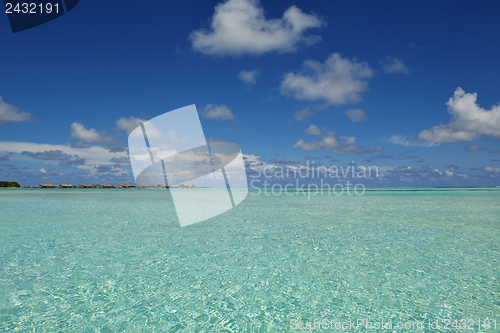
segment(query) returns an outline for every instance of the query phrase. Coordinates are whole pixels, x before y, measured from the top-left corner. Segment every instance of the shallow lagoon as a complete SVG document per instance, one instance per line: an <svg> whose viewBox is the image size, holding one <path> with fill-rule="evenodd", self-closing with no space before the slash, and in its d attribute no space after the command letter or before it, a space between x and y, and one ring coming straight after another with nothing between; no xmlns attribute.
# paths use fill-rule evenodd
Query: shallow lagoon
<svg viewBox="0 0 500 333"><path fill-rule="evenodd" d="M0 191L0 330L30 332L277 332L292 329L291 321L307 323L325 319L332 323L361 319L397 323L451 319L497 320L500 330L500 189L399 189L367 190L363 196L307 195L259 195L253 190L244 202L226 213L201 223L180 228L168 190L23 189Z"/></svg>

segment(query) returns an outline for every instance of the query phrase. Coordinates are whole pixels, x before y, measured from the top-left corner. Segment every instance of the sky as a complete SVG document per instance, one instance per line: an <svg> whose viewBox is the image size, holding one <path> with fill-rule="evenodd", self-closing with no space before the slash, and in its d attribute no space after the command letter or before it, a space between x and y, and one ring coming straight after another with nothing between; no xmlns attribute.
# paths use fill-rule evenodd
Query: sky
<svg viewBox="0 0 500 333"><path fill-rule="evenodd" d="M23 186L43 183L134 184L127 149L127 136L140 123L172 110L196 104L205 136L213 140L234 142L240 146L246 160L250 179L258 169L301 168L305 165L348 167L377 166L379 177L364 180L368 186L422 187L427 186L500 186L500 23L498 19L500 3L493 1L340 1L231 0L221 1L105 1L81 0L73 10L50 22L13 34L6 14L0 14L0 180L17 181Z"/></svg>

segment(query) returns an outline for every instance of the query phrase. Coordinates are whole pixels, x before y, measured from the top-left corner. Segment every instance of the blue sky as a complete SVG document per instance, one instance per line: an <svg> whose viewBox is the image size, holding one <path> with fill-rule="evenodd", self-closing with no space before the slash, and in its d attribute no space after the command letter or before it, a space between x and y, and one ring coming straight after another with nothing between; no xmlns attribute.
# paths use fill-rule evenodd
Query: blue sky
<svg viewBox="0 0 500 333"><path fill-rule="evenodd" d="M187 105L196 104L206 137L217 138L237 143L249 161L259 162L260 167L285 165L297 167L308 160L325 165L379 166L382 176L368 185L375 186L500 186L500 70L499 55L500 25L497 16L500 5L495 2L436 1L256 1L246 0L179 2L151 1L143 3L128 1L99 2L82 0L71 12L43 25L13 35L6 13L0 16L0 180L18 181L23 185L46 183L134 183L126 153L127 134L138 122Z"/></svg>

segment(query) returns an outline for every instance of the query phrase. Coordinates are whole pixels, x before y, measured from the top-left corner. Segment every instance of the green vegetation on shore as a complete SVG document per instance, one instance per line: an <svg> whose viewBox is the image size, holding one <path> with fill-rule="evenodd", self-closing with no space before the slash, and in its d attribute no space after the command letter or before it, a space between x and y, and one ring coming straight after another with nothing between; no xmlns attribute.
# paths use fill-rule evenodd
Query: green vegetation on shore
<svg viewBox="0 0 500 333"><path fill-rule="evenodd" d="M0 181L0 188L19 188L20 186L21 185L17 182L14 182Z"/></svg>

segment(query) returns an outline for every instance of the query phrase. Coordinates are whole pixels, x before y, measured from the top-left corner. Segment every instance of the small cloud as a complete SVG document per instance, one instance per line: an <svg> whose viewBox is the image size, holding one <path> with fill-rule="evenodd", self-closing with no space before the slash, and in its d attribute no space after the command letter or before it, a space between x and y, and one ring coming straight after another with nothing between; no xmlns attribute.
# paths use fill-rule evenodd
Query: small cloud
<svg viewBox="0 0 500 333"><path fill-rule="evenodd" d="M368 120L369 118L364 110L360 109L352 109L344 112L349 118L351 121L352 122L359 122Z"/></svg>
<svg viewBox="0 0 500 333"><path fill-rule="evenodd" d="M256 69L250 71L242 70L240 71L238 75L238 78L242 81L249 84L255 84L257 76L260 74L260 70Z"/></svg>
<svg viewBox="0 0 500 333"><path fill-rule="evenodd" d="M500 154L500 150L493 150L489 152L491 153L489 154Z"/></svg>
<svg viewBox="0 0 500 333"><path fill-rule="evenodd" d="M340 136L337 134L324 128L321 130L315 125L311 124L304 132L308 135L317 137L311 142L305 142L302 138L292 147L296 150L299 149L305 151L329 150L333 153L341 155L345 153L368 154L383 150L382 147L377 146L370 148L359 147L356 143L356 138L354 137Z"/></svg>
<svg viewBox="0 0 500 333"><path fill-rule="evenodd" d="M422 47L417 44L413 42L410 42L408 45L410 48L419 49Z"/></svg>
<svg viewBox="0 0 500 333"><path fill-rule="evenodd" d="M300 45L311 45L321 40L321 36L305 34L310 29L323 27L325 23L314 14L306 14L294 5L285 11L282 18L276 19L267 19L264 14L264 10L257 0L227 0L216 5L214 13L210 21L210 29L201 29L192 32L189 37L193 49L205 54L221 56L225 55L238 56L246 54L259 55L271 52L287 53L296 51Z"/></svg>
<svg viewBox="0 0 500 333"><path fill-rule="evenodd" d="M138 118L132 116L128 118L123 117L119 119L115 122L118 128L119 129L124 131L128 134L129 134L142 123L146 121L146 120Z"/></svg>
<svg viewBox="0 0 500 333"><path fill-rule="evenodd" d="M395 57L387 56L386 58L380 61L380 62L383 67L383 71L386 73L391 74L398 73L405 74L409 74L409 70L408 69L403 63L401 59Z"/></svg>
<svg viewBox="0 0 500 333"><path fill-rule="evenodd" d="M9 160L8 156L0 156L0 161L3 161L1 162L5 161L9 161Z"/></svg>
<svg viewBox="0 0 500 333"><path fill-rule="evenodd" d="M80 122L75 122L71 124L71 137L73 137L84 142L107 143L113 143L117 141L117 139L111 136L107 135L105 131L98 131L93 128L87 130Z"/></svg>
<svg viewBox="0 0 500 333"><path fill-rule="evenodd" d="M225 105L216 105L208 104L204 109L203 113L201 115L202 117L210 119L221 120L230 120L235 119L235 117L230 109Z"/></svg>
<svg viewBox="0 0 500 333"><path fill-rule="evenodd" d="M474 151L478 151L482 150L482 147L476 144L470 144L466 146L465 149L467 151L473 152Z"/></svg>
<svg viewBox="0 0 500 333"><path fill-rule="evenodd" d="M500 173L500 168L497 167L485 166L483 168L484 171L494 173Z"/></svg>
<svg viewBox="0 0 500 333"><path fill-rule="evenodd" d="M305 134L310 135L321 135L322 133L322 131L315 125L311 124L304 132Z"/></svg>
<svg viewBox="0 0 500 333"><path fill-rule="evenodd" d="M20 122L34 120L34 117L30 113L23 111L19 110L17 107L2 100L2 98L0 95L0 124L4 123L13 122Z"/></svg>
<svg viewBox="0 0 500 333"><path fill-rule="evenodd" d="M334 53L326 60L324 64L314 60L308 60L303 63L303 67L301 71L296 73L292 72L286 73L282 82L280 88L282 94L292 96L299 100L322 101L327 105L338 105L358 102L362 100L361 93L369 89L366 80L374 75L368 64L364 62L362 63L344 58L338 53Z"/></svg>
<svg viewBox="0 0 500 333"><path fill-rule="evenodd" d="M41 171L40 172L44 173L44 174L48 172L43 168L39 170Z"/></svg>

